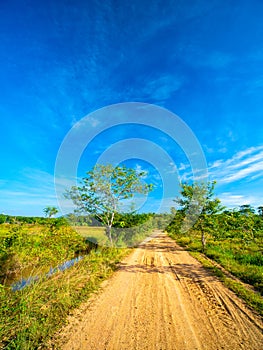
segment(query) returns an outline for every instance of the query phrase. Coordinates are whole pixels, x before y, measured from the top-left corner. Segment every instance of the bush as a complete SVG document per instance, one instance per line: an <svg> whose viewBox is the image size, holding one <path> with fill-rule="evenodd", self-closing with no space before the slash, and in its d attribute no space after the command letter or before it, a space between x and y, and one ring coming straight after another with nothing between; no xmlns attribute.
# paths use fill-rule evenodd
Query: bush
<svg viewBox="0 0 263 350"><path fill-rule="evenodd" d="M34 266L34 268L39 268L46 265L48 267L56 265L66 260L74 258L77 251L85 251L87 248L87 244L85 243L85 239L78 234L71 228L67 226L61 226L57 227L57 221L55 224L42 227L38 226L34 226L33 231L29 231L27 226L13 225L9 225L7 230L3 230L0 233L1 237L0 250L0 275L2 282L6 275L15 272L18 274L22 272L27 266Z"/></svg>

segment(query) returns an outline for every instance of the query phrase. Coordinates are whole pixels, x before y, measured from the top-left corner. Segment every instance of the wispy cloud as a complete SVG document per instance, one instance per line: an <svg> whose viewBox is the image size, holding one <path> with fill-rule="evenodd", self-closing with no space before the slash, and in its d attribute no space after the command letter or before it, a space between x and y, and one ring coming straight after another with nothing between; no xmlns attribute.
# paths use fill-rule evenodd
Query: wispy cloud
<svg viewBox="0 0 263 350"><path fill-rule="evenodd" d="M183 83L183 80L177 77L172 75L167 74L165 75L161 75L160 77L148 81L144 89L144 93L151 96L154 100L160 101L165 100L171 97L174 92L180 89Z"/></svg>
<svg viewBox="0 0 263 350"><path fill-rule="evenodd" d="M16 215L40 215L44 207L48 205L52 205L57 206L57 199L54 186L54 176L47 172L38 169L26 168L19 174L16 180L6 182L0 189L0 211Z"/></svg>
<svg viewBox="0 0 263 350"><path fill-rule="evenodd" d="M193 170L193 168L190 168L189 170L190 165L185 172L186 169L182 169L184 170L180 172L180 178L181 182L185 182L200 181L207 181L208 174L205 168L202 168Z"/></svg>
<svg viewBox="0 0 263 350"><path fill-rule="evenodd" d="M100 121L91 116L88 117L84 118L83 118L78 121L77 121L74 116L73 119L71 123L72 128L74 129L78 129L85 128L83 129L90 127L95 127L100 124Z"/></svg>
<svg viewBox="0 0 263 350"><path fill-rule="evenodd" d="M210 164L209 171L210 176L218 181L219 184L225 184L230 183L241 180L245 180L248 181L254 178L263 177L263 146L256 147L252 147L240 152L236 153L232 158L225 160L217 160Z"/></svg>
<svg viewBox="0 0 263 350"><path fill-rule="evenodd" d="M148 171L144 169L143 168L140 164L136 164L135 166L135 170L137 174L141 174L139 173L144 172L146 173L142 176L142 179L146 179L148 176Z"/></svg>
<svg viewBox="0 0 263 350"><path fill-rule="evenodd" d="M236 194L229 192L226 192L222 193L218 196L221 202L221 204L227 207L237 207L245 204L249 204L253 206L258 206L261 204L260 200L261 199L254 196L249 196L240 194Z"/></svg>

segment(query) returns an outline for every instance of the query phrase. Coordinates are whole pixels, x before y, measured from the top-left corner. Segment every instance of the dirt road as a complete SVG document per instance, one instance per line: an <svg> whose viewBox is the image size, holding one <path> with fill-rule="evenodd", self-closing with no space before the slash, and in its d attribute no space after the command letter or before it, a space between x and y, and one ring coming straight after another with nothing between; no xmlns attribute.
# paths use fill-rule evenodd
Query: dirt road
<svg viewBox="0 0 263 350"><path fill-rule="evenodd" d="M71 320L61 336L64 344L62 349L66 350L89 349L103 350L107 349L116 350L154 349L163 350L190 350L249 349L258 350L263 349L263 324L259 317L249 310L243 302L211 275L192 257L172 240L163 233L158 233L155 238L136 249L121 265L119 270L107 282L100 293L89 301Z"/></svg>

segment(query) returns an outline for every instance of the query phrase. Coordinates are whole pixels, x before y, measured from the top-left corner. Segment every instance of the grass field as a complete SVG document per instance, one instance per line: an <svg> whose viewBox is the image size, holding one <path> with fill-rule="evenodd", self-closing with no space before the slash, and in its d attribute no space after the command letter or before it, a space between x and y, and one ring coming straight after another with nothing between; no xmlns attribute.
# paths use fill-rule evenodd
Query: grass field
<svg viewBox="0 0 263 350"><path fill-rule="evenodd" d="M105 233L105 228L103 227L98 227L92 226L94 227L88 226L73 226L73 229L79 234L86 239L90 240L92 242L96 242L100 245L102 246L107 245L109 246L110 242Z"/></svg>
<svg viewBox="0 0 263 350"><path fill-rule="evenodd" d="M38 279L33 283L22 289L14 292L8 284L0 284L0 349L18 349L22 350L37 349L48 340L57 329L61 327L70 311L75 308L99 287L100 283L111 275L115 269L118 263L130 250L102 247L90 250L90 245L86 243L86 237L100 239L105 238L103 228L95 228L79 227L80 235L70 227L51 228L47 226L29 225L0 225L0 235L1 243L0 247L1 271L2 276L7 275L11 270L15 270L18 276L22 277L25 268L31 268L31 276L38 275ZM87 253L81 261L64 271L57 270L54 274L49 277L41 272L50 267L75 257L77 252L87 249Z"/></svg>
<svg viewBox="0 0 263 350"><path fill-rule="evenodd" d="M151 233L154 228L150 220L150 224L147 222L134 227L124 228L118 228L112 227L112 234L114 245L120 248L132 247L135 246L145 239ZM105 246L110 247L111 245L110 241L106 235L104 227L77 226L72 226L74 230L88 241L97 243L100 246Z"/></svg>

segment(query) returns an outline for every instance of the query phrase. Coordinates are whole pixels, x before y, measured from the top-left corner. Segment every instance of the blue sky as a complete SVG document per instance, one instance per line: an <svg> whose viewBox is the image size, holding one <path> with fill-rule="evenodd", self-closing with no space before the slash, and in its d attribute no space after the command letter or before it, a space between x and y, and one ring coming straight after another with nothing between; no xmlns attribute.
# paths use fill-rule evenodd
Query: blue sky
<svg viewBox="0 0 263 350"><path fill-rule="evenodd" d="M226 206L235 207L245 203L255 206L263 205L263 138L262 115L263 85L263 1L201 0L160 1L150 0L130 1L60 0L54 1L12 0L0 2L0 89L1 143L0 212L15 215L42 215L44 206L57 204L54 182L54 169L60 145L71 128L85 116L107 105L126 102L139 102L153 104L163 107L179 116L194 133L204 152L210 179L217 180L216 194ZM104 132L91 142L83 154L79 163L78 176L82 176L96 160L96 155L122 140L139 137L156 143L173 158L177 168L174 189L164 198L167 211L178 191L178 182L189 179L191 175L187 158L179 148L165 135L152 129L136 125L124 125ZM157 170L145 160L126 160L128 165L150 170L149 180L157 185L149 200L148 209L155 209L155 205L160 199L162 187ZM61 183L61 188L68 183L65 179Z"/></svg>

